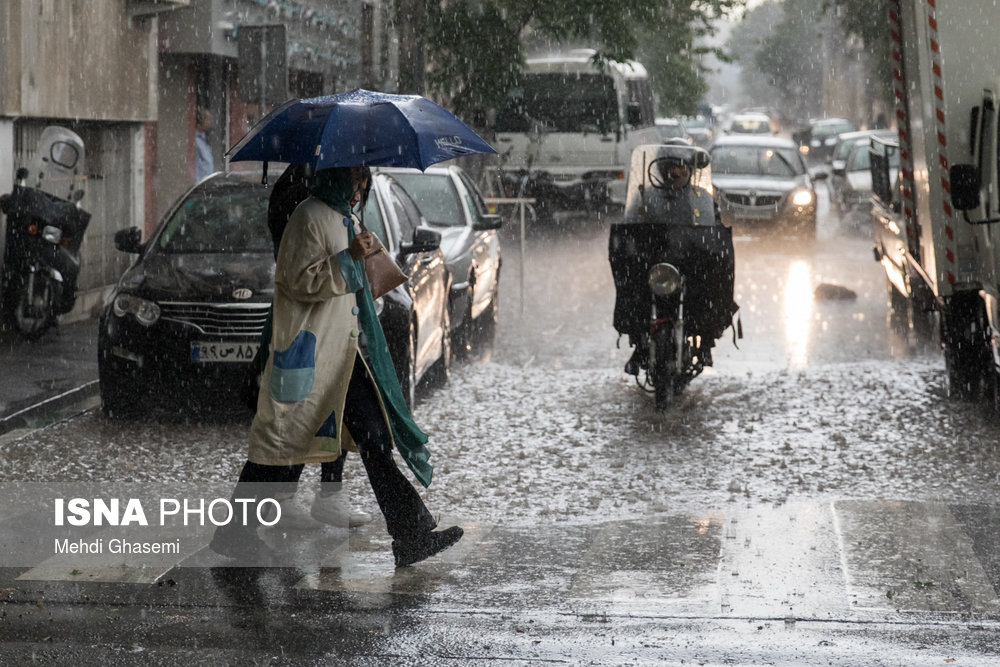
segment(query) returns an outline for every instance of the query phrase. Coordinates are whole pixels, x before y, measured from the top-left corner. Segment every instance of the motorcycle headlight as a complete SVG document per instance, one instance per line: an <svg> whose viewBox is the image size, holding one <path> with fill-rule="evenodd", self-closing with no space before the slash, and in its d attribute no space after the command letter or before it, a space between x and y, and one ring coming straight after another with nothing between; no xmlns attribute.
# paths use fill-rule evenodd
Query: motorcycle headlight
<svg viewBox="0 0 1000 667"><path fill-rule="evenodd" d="M115 299L113 306L113 311L116 316L122 317L128 314L134 316L139 323L147 327L153 325L160 317L160 307L154 302L129 294L119 294Z"/></svg>
<svg viewBox="0 0 1000 667"><path fill-rule="evenodd" d="M813 193L808 190L797 190L792 197L792 203L797 206L805 206L810 205L813 201Z"/></svg>
<svg viewBox="0 0 1000 667"><path fill-rule="evenodd" d="M45 241L56 244L60 242L62 235L61 229L54 226L48 225L43 228L42 236Z"/></svg>
<svg viewBox="0 0 1000 667"><path fill-rule="evenodd" d="M669 296L678 290L681 286L683 278L677 268L670 264L664 263L660 263L653 266L650 270L648 276L648 283L651 290L656 296L663 297Z"/></svg>

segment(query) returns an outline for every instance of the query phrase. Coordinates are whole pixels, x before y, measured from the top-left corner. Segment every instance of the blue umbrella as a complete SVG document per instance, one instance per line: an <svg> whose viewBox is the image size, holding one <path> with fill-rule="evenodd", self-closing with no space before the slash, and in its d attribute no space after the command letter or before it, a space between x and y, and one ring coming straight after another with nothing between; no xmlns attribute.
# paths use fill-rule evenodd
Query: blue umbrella
<svg viewBox="0 0 1000 667"><path fill-rule="evenodd" d="M464 155L496 152L481 137L449 111L422 96L391 94L357 89L345 93L315 98L289 100L264 117L237 143L226 153L232 161L267 161L311 164L315 170L341 166L389 166L425 168L430 165Z"/></svg>

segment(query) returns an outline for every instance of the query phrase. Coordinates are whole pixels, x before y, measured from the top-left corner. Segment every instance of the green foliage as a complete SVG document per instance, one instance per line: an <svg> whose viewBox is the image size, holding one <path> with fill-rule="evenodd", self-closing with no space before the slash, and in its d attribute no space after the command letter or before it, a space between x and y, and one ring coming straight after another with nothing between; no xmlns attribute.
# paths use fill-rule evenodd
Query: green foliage
<svg viewBox="0 0 1000 667"><path fill-rule="evenodd" d="M785 0L783 19L762 42L754 61L758 69L769 76L771 85L778 91L786 111L790 111L793 117L804 118L818 114L821 110L822 77L825 65L822 44L822 13L819 0Z"/></svg>
<svg viewBox="0 0 1000 667"><path fill-rule="evenodd" d="M802 118L822 114L823 71L831 66L830 58L860 58L868 72L867 89L872 98L880 100L882 106L891 106L891 63L889 56L887 0L781 0L760 5L748 13L728 43L729 50L738 54L743 70L743 86L753 103L762 104L777 101L781 108L792 116ZM831 40L829 36L842 33L845 37L843 41Z"/></svg>
<svg viewBox="0 0 1000 667"><path fill-rule="evenodd" d="M522 67L527 44L582 44L597 49L597 60L627 60L639 57L649 69L654 87L661 97L661 112L690 112L707 89L700 57L715 50L695 45L696 40L712 33L711 21L744 6L746 0L630 0L627 5L601 0L449 0L427 3L426 40L429 68L428 82L431 89L450 98L450 104L461 115L499 107Z"/></svg>
<svg viewBox="0 0 1000 667"><path fill-rule="evenodd" d="M847 34L860 38L870 58L869 63L874 80L878 82L878 89L886 106L892 107L892 78L893 72L888 13L889 0L823 0L823 10L837 17L841 26Z"/></svg>
<svg viewBox="0 0 1000 667"><path fill-rule="evenodd" d="M743 0L714 0L702 2L676 2L663 4L657 22L644 25L637 30L640 37L638 59L647 67L659 102L658 114L668 116L682 114L693 115L708 89L706 77L710 72L703 64L703 59L711 53L725 63L733 59L720 48L705 46L705 40L714 34L714 22L742 8Z"/></svg>

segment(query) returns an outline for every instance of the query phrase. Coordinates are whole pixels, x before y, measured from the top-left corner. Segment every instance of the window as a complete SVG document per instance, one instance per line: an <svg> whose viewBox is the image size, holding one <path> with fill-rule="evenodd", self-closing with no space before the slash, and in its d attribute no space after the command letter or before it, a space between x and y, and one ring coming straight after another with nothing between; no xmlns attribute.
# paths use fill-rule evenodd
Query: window
<svg viewBox="0 0 1000 667"><path fill-rule="evenodd" d="M412 199L400 185L393 181L390 186L390 199L397 216L400 228L400 239L402 243L408 243L413 239L414 231L420 222L421 212Z"/></svg>
<svg viewBox="0 0 1000 667"><path fill-rule="evenodd" d="M754 146L717 146L712 152L712 173L780 177L786 178L802 174L804 170L801 160L796 150L791 148L758 147Z"/></svg>
<svg viewBox="0 0 1000 667"><path fill-rule="evenodd" d="M270 234L267 227L268 192L262 188L211 188L196 190L176 209L158 240L157 247L169 253L272 253Z"/></svg>
<svg viewBox="0 0 1000 667"><path fill-rule="evenodd" d="M568 132L590 132L611 133L618 126L618 103L612 79L602 74L530 74L525 76L520 87L511 91L506 105L497 116L496 132L528 132L534 130L534 125L540 125L549 131Z"/></svg>
<svg viewBox="0 0 1000 667"><path fill-rule="evenodd" d="M362 212L362 219L367 230L375 234L379 239L385 248L392 248L387 238L383 216L378 205L377 197L373 189Z"/></svg>
<svg viewBox="0 0 1000 667"><path fill-rule="evenodd" d="M420 211L429 223L441 226L465 226L465 217L458 194L449 176L445 175L414 173L398 173L393 175L396 180L412 197L418 206Z"/></svg>

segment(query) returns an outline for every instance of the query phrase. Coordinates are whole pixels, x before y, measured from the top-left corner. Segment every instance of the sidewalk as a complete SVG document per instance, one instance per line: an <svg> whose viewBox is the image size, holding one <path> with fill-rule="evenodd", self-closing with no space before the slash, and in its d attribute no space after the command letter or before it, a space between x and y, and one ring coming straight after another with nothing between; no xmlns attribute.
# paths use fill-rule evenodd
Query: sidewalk
<svg viewBox="0 0 1000 667"><path fill-rule="evenodd" d="M97 378L97 320L89 319L58 326L47 332L37 341L27 341L11 329L0 330L0 366L3 370L3 380L0 384L0 434L19 428L38 425L52 419L69 406L99 393Z"/></svg>

